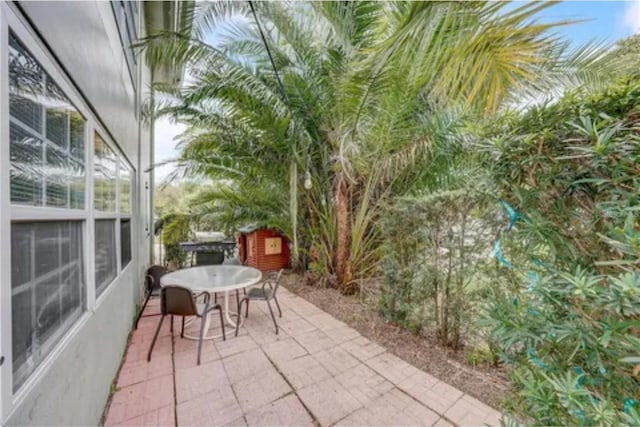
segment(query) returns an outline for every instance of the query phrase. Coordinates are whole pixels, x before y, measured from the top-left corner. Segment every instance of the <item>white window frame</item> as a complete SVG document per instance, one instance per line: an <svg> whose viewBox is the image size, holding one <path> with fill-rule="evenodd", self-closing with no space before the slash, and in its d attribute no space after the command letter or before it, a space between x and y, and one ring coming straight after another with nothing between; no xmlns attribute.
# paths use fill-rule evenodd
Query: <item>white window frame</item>
<svg viewBox="0 0 640 427"><path fill-rule="evenodd" d="M65 94L76 109L85 119L85 200L84 209L74 209L40 206L12 205L10 199L9 88L8 78L0 80L0 236L10 236L12 222L61 221L83 221L82 234L86 307L83 314L71 324L68 330L61 332L61 338L15 393L13 391L11 262L11 239L0 239L0 251L4 256L0 257L0 356L4 356L4 362L0 368L0 424L5 421L33 390L70 342L88 321L104 299L108 296L122 276L121 272L119 167L122 161L129 167L131 182L131 212L122 215L132 220L132 260L128 265L136 263L136 253L133 249L133 225L137 207L135 203L135 184L137 180L136 170L111 138L68 77L59 67L52 54L26 22L14 5L0 2L0 75L8 77L9 31L13 32ZM116 212L111 214L94 210L93 165L95 131L99 134L117 155ZM115 218L117 275L96 300L95 290L95 219Z"/></svg>
<svg viewBox="0 0 640 427"><path fill-rule="evenodd" d="M103 219L106 220L114 220L115 245L116 269L116 275L111 282L106 285L99 296L96 296L96 307L99 306L109 293L121 275L121 268L120 255L121 251L119 229L120 195L120 188L119 175L121 158L124 158L117 146L108 135L109 135L100 124L96 124L94 131L91 136L91 145L92 157L95 151L95 134L97 133L106 144L114 153L116 157L116 164L115 179L116 183L115 202L115 208L114 212L108 212L96 210L93 201L94 190L92 181L91 189L92 195L92 203L90 207L92 214L92 221L91 226L94 230L95 237L95 221ZM93 271L94 294L96 290L95 273L95 259L94 257ZM93 253L95 258L95 240L90 249ZM93 172L94 163L92 158L91 171Z"/></svg>

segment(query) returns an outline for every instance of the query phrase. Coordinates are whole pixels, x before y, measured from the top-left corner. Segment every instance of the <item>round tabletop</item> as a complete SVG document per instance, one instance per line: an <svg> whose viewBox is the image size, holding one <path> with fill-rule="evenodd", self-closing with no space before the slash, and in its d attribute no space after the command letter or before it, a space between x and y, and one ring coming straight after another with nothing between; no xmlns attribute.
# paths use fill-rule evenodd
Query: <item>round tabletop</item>
<svg viewBox="0 0 640 427"><path fill-rule="evenodd" d="M190 288L193 292L219 292L239 289L254 285L260 282L262 278L262 273L258 270L251 267L232 265L213 265L209 266L201 266L188 268L179 270L163 275L160 280L161 286L174 285L178 285Z"/></svg>

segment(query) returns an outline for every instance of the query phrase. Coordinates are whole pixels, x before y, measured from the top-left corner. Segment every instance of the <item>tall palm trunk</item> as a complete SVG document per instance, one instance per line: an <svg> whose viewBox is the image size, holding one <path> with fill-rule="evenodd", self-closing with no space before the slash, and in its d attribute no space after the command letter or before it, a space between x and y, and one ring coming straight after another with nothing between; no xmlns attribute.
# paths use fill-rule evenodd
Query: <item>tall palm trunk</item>
<svg viewBox="0 0 640 427"><path fill-rule="evenodd" d="M348 184L343 174L341 172L338 176L336 188L336 205L337 227L337 247L335 261L338 284L343 289L352 279L352 274L349 254L351 230L350 223L349 188Z"/></svg>

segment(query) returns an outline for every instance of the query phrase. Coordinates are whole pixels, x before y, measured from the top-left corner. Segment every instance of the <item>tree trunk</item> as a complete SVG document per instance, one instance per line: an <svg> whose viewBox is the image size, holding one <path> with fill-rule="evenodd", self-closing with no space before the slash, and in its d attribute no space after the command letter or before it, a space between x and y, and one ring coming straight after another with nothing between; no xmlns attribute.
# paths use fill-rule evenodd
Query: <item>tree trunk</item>
<svg viewBox="0 0 640 427"><path fill-rule="evenodd" d="M298 195L297 197L298 180L297 165L294 159L290 164L290 175L289 179L290 195L290 218L292 229L292 254L291 258L294 270L297 269L300 260L299 257L298 232Z"/></svg>
<svg viewBox="0 0 640 427"><path fill-rule="evenodd" d="M336 204L337 226L337 246L335 262L336 266L336 273L338 284L342 289L351 282L352 278L351 266L349 259L350 250L349 250L351 234L349 212L350 210L348 185L343 175L339 175L336 187Z"/></svg>
<svg viewBox="0 0 640 427"><path fill-rule="evenodd" d="M451 282L452 278L453 260L453 249L454 247L451 236L448 236L449 242L452 242L449 244L448 263L448 269L446 279L444 286L444 301L442 305L443 309L443 318L441 326L442 328L442 342L443 346L450 346L449 335L449 314L451 302L450 295Z"/></svg>

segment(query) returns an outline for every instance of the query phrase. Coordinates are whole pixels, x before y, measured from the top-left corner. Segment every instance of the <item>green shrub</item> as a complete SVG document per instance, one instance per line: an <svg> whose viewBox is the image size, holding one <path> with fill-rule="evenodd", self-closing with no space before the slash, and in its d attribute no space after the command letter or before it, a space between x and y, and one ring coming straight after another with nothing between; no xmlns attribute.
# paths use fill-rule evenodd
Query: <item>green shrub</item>
<svg viewBox="0 0 640 427"><path fill-rule="evenodd" d="M523 218L507 236L506 256L518 260L508 274L515 278L513 294L495 293L488 308L488 318L482 324L492 329L492 341L499 347L501 359L512 367L511 380L514 392L506 408L516 418L543 425L640 425L638 413L640 360L640 227L638 223L640 208L640 123L637 106L640 102L640 83L624 80L595 95L571 95L554 106L535 109L519 117L506 120L492 137L490 166L503 197L515 205Z"/></svg>
<svg viewBox="0 0 640 427"><path fill-rule="evenodd" d="M177 268L182 268L186 262L187 254L182 248L179 243L189 241L191 235L191 231L190 227L191 223L189 215L179 214L169 214L164 216L164 227L162 233L162 237L165 248L165 263L171 263Z"/></svg>
<svg viewBox="0 0 640 427"><path fill-rule="evenodd" d="M495 272L495 262L491 255L491 247L497 234L501 216L499 205L485 194L471 190L438 191L425 196L399 199L387 210L382 226L384 234L384 256L381 264L384 280L380 302L382 314L415 332L426 326L435 330L442 345L458 348L468 339L468 329L472 328L480 306L478 302L486 287L492 285L491 272Z"/></svg>
<svg viewBox="0 0 640 427"><path fill-rule="evenodd" d="M598 93L589 95L574 93L552 106L535 108L521 116L509 116L495 124L484 139L487 151L486 166L491 171L500 196L528 218L528 226L517 238L535 243L556 266L570 269L577 264L588 265L602 259L608 259L610 249L598 235L610 233L612 224L620 224L628 214L623 208L631 208L638 205L638 181L640 174L637 161L638 157L640 118L640 81L627 81L623 80Z"/></svg>
<svg viewBox="0 0 640 427"><path fill-rule="evenodd" d="M636 271L614 275L604 275L577 269L574 273L552 272L531 279L526 290L511 299L498 296L492 305L487 326L493 327L493 337L502 350L502 359L513 367L511 378L518 395L510 401L515 415L524 415L541 425L613 425L630 422L636 416L634 424L640 423L640 418L631 410L638 397L639 383L633 371L634 365L624 361L640 353L640 341L637 337L640 309L640 276Z"/></svg>

